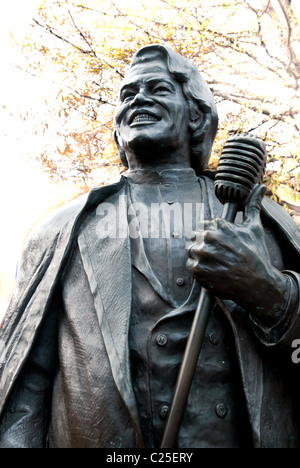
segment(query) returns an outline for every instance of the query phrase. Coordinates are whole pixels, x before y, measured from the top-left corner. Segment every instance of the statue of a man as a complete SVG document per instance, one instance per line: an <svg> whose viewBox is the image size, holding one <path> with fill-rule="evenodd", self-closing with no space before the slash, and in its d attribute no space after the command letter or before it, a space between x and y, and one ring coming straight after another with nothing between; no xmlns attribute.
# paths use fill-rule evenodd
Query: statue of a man
<svg viewBox="0 0 300 468"><path fill-rule="evenodd" d="M217 129L217 113L213 98L204 80L191 62L164 46L152 45L138 51L122 84L115 116L115 138L122 162L129 169L118 183L93 189L88 195L58 209L33 230L24 249L23 261L10 306L0 333L0 447L80 447L131 448L159 446L185 346L202 285L218 298L212 308L204 341L177 440L177 448L216 447L299 447L299 415L297 367L291 360L293 341L300 338L299 275L299 230L285 211L268 199L262 202L263 192L260 186L254 189L246 208L245 216L234 224L221 219L222 206L213 193L213 174L205 171Z"/></svg>

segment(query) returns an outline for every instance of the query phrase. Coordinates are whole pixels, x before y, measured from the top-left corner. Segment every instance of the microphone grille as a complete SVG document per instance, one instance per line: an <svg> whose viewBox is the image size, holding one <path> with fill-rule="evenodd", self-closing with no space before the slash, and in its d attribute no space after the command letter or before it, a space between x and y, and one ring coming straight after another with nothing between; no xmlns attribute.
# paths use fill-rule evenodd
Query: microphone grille
<svg viewBox="0 0 300 468"><path fill-rule="evenodd" d="M266 160L267 156L265 144L262 140L252 135L243 133L230 137L225 144L221 155L215 177L215 193L219 200L224 204L228 202L232 202L241 205L245 204L248 197L255 184L263 182L266 165Z"/></svg>

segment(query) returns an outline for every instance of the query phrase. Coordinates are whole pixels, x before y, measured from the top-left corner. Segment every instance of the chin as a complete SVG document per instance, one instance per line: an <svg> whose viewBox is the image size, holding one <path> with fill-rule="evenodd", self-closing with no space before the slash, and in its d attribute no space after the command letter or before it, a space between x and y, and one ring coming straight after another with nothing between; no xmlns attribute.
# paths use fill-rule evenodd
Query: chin
<svg viewBox="0 0 300 468"><path fill-rule="evenodd" d="M164 153L171 151L174 151L175 147L174 142L176 142L176 138L170 138L170 135L165 136L167 132L163 133L160 131L153 129L149 131L146 130L142 131L140 130L137 134L133 136L126 146L127 146L129 150L135 154L147 152L152 154L159 153L159 154Z"/></svg>

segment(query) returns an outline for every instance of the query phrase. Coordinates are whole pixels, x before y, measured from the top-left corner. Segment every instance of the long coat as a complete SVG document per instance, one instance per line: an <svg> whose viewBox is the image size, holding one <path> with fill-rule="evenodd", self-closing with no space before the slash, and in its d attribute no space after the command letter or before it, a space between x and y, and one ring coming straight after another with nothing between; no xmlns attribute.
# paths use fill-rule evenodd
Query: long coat
<svg viewBox="0 0 300 468"><path fill-rule="evenodd" d="M122 219L127 222L125 197L127 188L127 180L123 176L118 183L103 187L92 189L87 197L82 197L63 207L39 224L30 235L24 250L23 261L9 308L0 332L0 447L13 446L46 446L48 437L50 446L57 447L143 447L143 441L139 425L138 413L131 381L128 333L131 304L131 264L130 241L128 236L110 236L109 229L115 229L115 219L105 218L108 236L101 240L95 235L78 234L88 216L103 202L110 202L124 215ZM231 301L218 301L232 328L254 447L300 447L299 430L299 405L295 396L299 391L299 370L291 359L293 340L300 338L300 319L298 310L284 335L278 340L270 339L271 334L250 323L248 315ZM78 314L76 323L87 321L93 344L85 349L67 349L62 340L58 340L59 353L62 359L59 371L60 375L55 381L52 399L52 415L36 413L20 428L20 421L9 422L10 403L13 395L22 384L22 373L37 341L43 337L53 309L59 310L57 303L57 289L66 266L72 257L75 238L79 241L86 276L94 303L89 305L95 313L92 319ZM285 211L266 198L262 207L262 221L280 238L285 262L285 269L295 271L299 261L299 230ZM213 194L213 182L208 178L203 176L207 190L207 203L213 204L215 216L221 209ZM68 376L68 356L74 352L73 374ZM66 381L68 398L64 401L61 397L62 388L66 389ZM293 277L300 283L299 276L296 272ZM81 391L75 395L73 390L81 387ZM33 425L36 429L28 435ZM41 417L48 420L39 423ZM100 220L95 218L98 228ZM98 255L90 255L94 251Z"/></svg>

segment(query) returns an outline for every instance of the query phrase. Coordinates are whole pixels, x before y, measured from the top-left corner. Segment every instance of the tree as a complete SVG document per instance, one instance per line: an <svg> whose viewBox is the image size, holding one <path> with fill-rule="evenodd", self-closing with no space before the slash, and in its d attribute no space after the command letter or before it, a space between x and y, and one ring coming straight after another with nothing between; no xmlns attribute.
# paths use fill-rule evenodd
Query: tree
<svg viewBox="0 0 300 468"><path fill-rule="evenodd" d="M269 194L282 203L288 202L290 208L299 213L300 187L300 143L299 139L300 117L299 77L300 73L300 28L299 21L289 0L201 0L137 0L133 1L77 0L44 0L33 22L33 33L22 47L28 58L28 72L38 75L47 75L60 84L56 113L60 123L60 131L55 144L46 145L40 158L43 165L54 179L72 178L78 183L86 186L92 183L106 182L109 177L122 171L112 136L114 109L120 84L134 52L142 46L152 43L163 43L194 61L206 79L215 97L220 115L220 124L209 167L215 168L223 146L229 135L236 132L251 131L266 140L269 157L265 182L269 189Z"/></svg>

